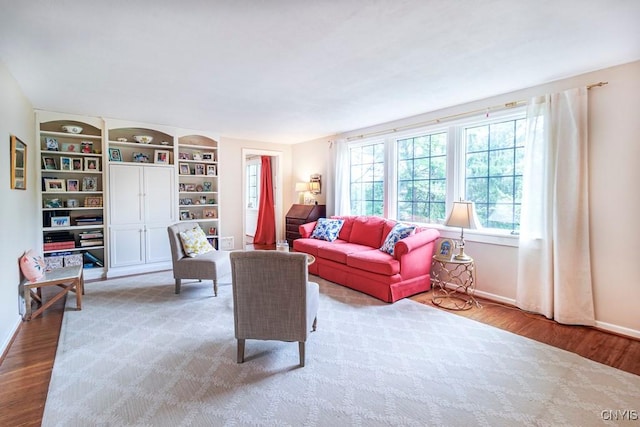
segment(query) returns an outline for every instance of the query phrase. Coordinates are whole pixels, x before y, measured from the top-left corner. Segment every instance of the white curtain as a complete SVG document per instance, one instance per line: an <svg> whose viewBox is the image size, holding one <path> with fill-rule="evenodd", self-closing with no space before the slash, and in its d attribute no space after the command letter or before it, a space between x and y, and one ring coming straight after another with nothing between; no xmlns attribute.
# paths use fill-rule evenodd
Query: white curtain
<svg viewBox="0 0 640 427"><path fill-rule="evenodd" d="M348 143L345 139L334 140L332 145L333 163L335 165L334 176L335 183L334 206L334 215L350 215L350 206L349 183L350 169Z"/></svg>
<svg viewBox="0 0 640 427"><path fill-rule="evenodd" d="M522 309L540 313L561 323L570 324L593 325L595 321L592 290L589 227L587 117L587 88L578 88L533 99L529 105L527 115L527 136L524 167L516 303Z"/></svg>

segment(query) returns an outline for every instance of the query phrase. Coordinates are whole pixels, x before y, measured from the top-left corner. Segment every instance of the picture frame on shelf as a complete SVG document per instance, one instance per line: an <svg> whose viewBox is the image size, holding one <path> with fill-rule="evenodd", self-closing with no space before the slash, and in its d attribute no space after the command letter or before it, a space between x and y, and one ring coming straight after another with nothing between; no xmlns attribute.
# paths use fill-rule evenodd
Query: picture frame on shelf
<svg viewBox="0 0 640 427"><path fill-rule="evenodd" d="M196 184L185 184L185 191L188 192L195 192L196 190Z"/></svg>
<svg viewBox="0 0 640 427"><path fill-rule="evenodd" d="M205 181L202 183L203 187L202 191L207 192L211 192L212 190L212 182L210 181Z"/></svg>
<svg viewBox="0 0 640 427"><path fill-rule="evenodd" d="M102 207L103 205L103 198L100 196L89 196L84 198L84 206L87 207Z"/></svg>
<svg viewBox="0 0 640 427"><path fill-rule="evenodd" d="M61 165L60 166L62 171L72 171L72 161L70 157L60 157L60 161Z"/></svg>
<svg viewBox="0 0 640 427"><path fill-rule="evenodd" d="M10 185L11 189L26 190L27 164L27 145L14 135L10 135L10 145L11 167L11 180Z"/></svg>
<svg viewBox="0 0 640 427"><path fill-rule="evenodd" d="M120 149L118 148L109 148L108 152L109 154L109 161L117 162L121 162L122 160L122 154Z"/></svg>
<svg viewBox="0 0 640 427"><path fill-rule="evenodd" d="M93 153L93 142L91 141L81 141L80 146L80 152L87 154L89 154Z"/></svg>
<svg viewBox="0 0 640 427"><path fill-rule="evenodd" d="M66 190L66 185L65 180L61 179L45 179L45 191L48 192L65 192Z"/></svg>
<svg viewBox="0 0 640 427"><path fill-rule="evenodd" d="M83 177L82 190L83 191L98 191L97 181L96 177L85 176L87 177Z"/></svg>
<svg viewBox="0 0 640 427"><path fill-rule="evenodd" d="M181 210L180 213L180 220L189 220L190 218L190 214L188 210Z"/></svg>
<svg viewBox="0 0 640 427"><path fill-rule="evenodd" d="M62 208L63 206L62 202L60 199L56 198L52 199L49 199L44 201L44 207L47 208Z"/></svg>
<svg viewBox="0 0 640 427"><path fill-rule="evenodd" d="M214 153L212 152L205 152L203 153L202 154L202 160L205 161L215 161Z"/></svg>
<svg viewBox="0 0 640 427"><path fill-rule="evenodd" d="M67 183L66 181L67 187L67 191L72 192L80 191L80 187L79 180L77 179L67 179Z"/></svg>
<svg viewBox="0 0 640 427"><path fill-rule="evenodd" d="M190 168L188 163L180 163L179 166L180 169L179 170L180 175L190 175Z"/></svg>
<svg viewBox="0 0 640 427"><path fill-rule="evenodd" d="M453 239L440 239L437 244L436 249L435 255L436 259L443 261L450 261L454 254L455 245Z"/></svg>
<svg viewBox="0 0 640 427"><path fill-rule="evenodd" d="M205 164L201 163L196 163L195 166L195 175L205 175Z"/></svg>
<svg viewBox="0 0 640 427"><path fill-rule="evenodd" d="M217 230L216 227L210 227L209 230L209 235L215 236L217 234Z"/></svg>
<svg viewBox="0 0 640 427"><path fill-rule="evenodd" d="M57 139L52 137L45 137L45 146L47 151L59 151L60 146Z"/></svg>
<svg viewBox="0 0 640 427"><path fill-rule="evenodd" d="M155 150L154 155L154 163L159 164L166 164L166 165L170 164L170 151L168 150Z"/></svg>
<svg viewBox="0 0 640 427"><path fill-rule="evenodd" d="M61 145L61 149L60 151L64 152L79 153L80 151L80 147L81 146L76 143L62 143Z"/></svg>
<svg viewBox="0 0 640 427"><path fill-rule="evenodd" d="M185 186L185 184L183 183L179 183L179 192L182 192L186 191Z"/></svg>
<svg viewBox="0 0 640 427"><path fill-rule="evenodd" d="M82 171L83 169L83 165L82 158L72 158L72 170L75 171Z"/></svg>
<svg viewBox="0 0 640 427"><path fill-rule="evenodd" d="M207 165L206 170L206 175L210 176L214 176L217 175L217 169L216 165Z"/></svg>
<svg viewBox="0 0 640 427"><path fill-rule="evenodd" d="M203 217L208 219L212 219L217 218L217 210L215 209L204 209L203 212Z"/></svg>
<svg viewBox="0 0 640 427"><path fill-rule="evenodd" d="M179 152L179 160L191 160L190 154L186 152Z"/></svg>
<svg viewBox="0 0 640 427"><path fill-rule="evenodd" d="M84 160L84 170L87 171L92 171L96 172L100 171L100 159L96 157L86 157Z"/></svg>
<svg viewBox="0 0 640 427"><path fill-rule="evenodd" d="M56 161L55 157L45 156L42 157L43 169L46 170L58 170L57 162Z"/></svg>
<svg viewBox="0 0 640 427"><path fill-rule="evenodd" d="M133 152L132 155L132 160L133 162L144 163L149 163L150 161L149 157L147 154L140 152Z"/></svg>
<svg viewBox="0 0 640 427"><path fill-rule="evenodd" d="M70 222L70 217L68 216L52 216L51 219L51 227L68 227L71 225Z"/></svg>
<svg viewBox="0 0 640 427"><path fill-rule="evenodd" d="M202 160L202 153L199 151L193 151L192 154L192 159L198 161Z"/></svg>

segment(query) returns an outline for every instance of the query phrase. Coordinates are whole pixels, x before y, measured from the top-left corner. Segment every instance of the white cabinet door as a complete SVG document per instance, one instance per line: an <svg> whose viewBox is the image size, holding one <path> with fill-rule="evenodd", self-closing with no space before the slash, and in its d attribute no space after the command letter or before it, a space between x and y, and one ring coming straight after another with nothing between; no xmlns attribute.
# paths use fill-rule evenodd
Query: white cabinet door
<svg viewBox="0 0 640 427"><path fill-rule="evenodd" d="M139 224L144 221L144 217L142 191L143 187L142 182L143 177L142 168L137 166L117 165L111 164L109 167L109 203L110 225L135 224Z"/></svg>
<svg viewBox="0 0 640 427"><path fill-rule="evenodd" d="M145 223L150 224L162 224L167 225L175 221L175 193L174 189L175 173L173 169L161 167L144 167L143 196L144 201Z"/></svg>
<svg viewBox="0 0 640 427"><path fill-rule="evenodd" d="M143 225L138 224L127 226L115 226L110 228L110 267L123 267L141 264L145 262L144 244L145 234Z"/></svg>
<svg viewBox="0 0 640 427"><path fill-rule="evenodd" d="M167 228L169 224L161 225L159 224L154 226L150 225L146 225L146 262L149 263L162 262L171 261L171 254Z"/></svg>

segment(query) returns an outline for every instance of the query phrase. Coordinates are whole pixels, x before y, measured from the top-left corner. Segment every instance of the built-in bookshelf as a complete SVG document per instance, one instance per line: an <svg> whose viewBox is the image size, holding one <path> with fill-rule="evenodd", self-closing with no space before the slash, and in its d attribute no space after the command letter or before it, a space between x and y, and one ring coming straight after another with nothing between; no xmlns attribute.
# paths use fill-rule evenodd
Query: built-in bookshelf
<svg viewBox="0 0 640 427"><path fill-rule="evenodd" d="M186 135L178 138L177 155L178 177L178 199L179 217L181 221L189 221L199 224L214 247L218 248L220 231L219 205L218 156L218 142L213 138L202 135Z"/></svg>
<svg viewBox="0 0 640 427"><path fill-rule="evenodd" d="M48 268L59 268L65 266L83 264L86 278L103 277L106 251L104 232L104 175L102 121L96 118L81 117L40 111L37 114L38 153L40 164L39 168L41 212L42 251Z"/></svg>

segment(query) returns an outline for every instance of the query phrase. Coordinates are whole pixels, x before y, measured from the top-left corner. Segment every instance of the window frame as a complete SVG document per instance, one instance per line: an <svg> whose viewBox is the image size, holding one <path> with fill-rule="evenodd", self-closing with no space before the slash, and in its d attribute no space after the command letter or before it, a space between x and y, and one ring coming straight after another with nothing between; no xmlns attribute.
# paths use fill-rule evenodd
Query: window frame
<svg viewBox="0 0 640 427"><path fill-rule="evenodd" d="M384 180L383 209L385 218L396 219L398 203L397 191L398 183L397 167L398 157L398 145L397 141L445 132L447 136L446 163L446 212L450 212L454 201L465 198L466 182L466 142L463 138L465 129L494 123L520 119L526 119L526 106L519 106L505 110L461 118L441 123L418 127L408 130L349 142L349 157L351 154L350 149L378 143L384 143ZM471 229L465 229L465 241L478 242L517 247L519 237L510 230L484 228L475 230ZM460 229L455 227L448 227L442 224L415 222L418 224L438 229L443 237L455 239L460 237ZM349 185L352 178L349 174ZM351 157L348 163L351 167Z"/></svg>

